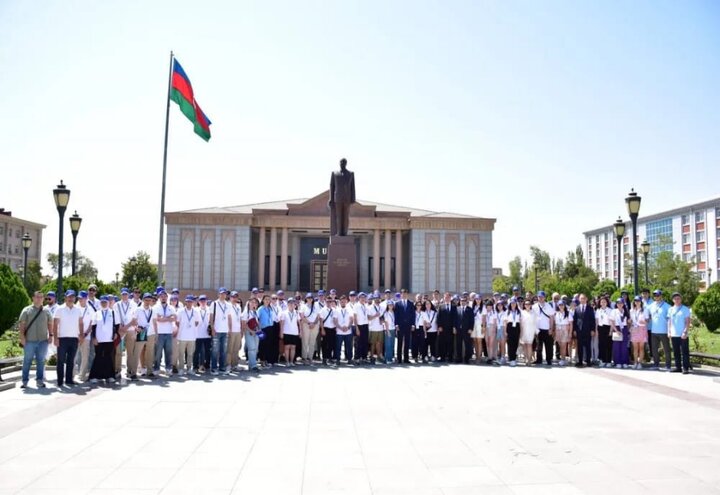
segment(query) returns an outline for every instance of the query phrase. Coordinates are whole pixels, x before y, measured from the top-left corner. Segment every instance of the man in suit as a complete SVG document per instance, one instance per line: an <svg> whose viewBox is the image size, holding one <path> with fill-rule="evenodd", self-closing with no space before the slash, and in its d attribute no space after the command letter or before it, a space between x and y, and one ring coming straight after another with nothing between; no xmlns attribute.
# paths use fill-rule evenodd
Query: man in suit
<svg viewBox="0 0 720 495"><path fill-rule="evenodd" d="M469 364L473 351L471 335L474 325L475 313L471 302L463 295L458 312L458 320L456 338L456 361L458 364L461 360L465 364Z"/></svg>
<svg viewBox="0 0 720 495"><path fill-rule="evenodd" d="M394 311L395 315L395 323L398 327L397 338L397 363L409 363L410 339L415 326L415 309L414 304L408 298L408 293L407 289L401 289L401 299L395 305Z"/></svg>
<svg viewBox="0 0 720 495"><path fill-rule="evenodd" d="M438 313L437 317L439 346L439 361L451 362L453 353L453 334L455 323L455 306L451 302L451 293L445 292L443 300L438 306Z"/></svg>
<svg viewBox="0 0 720 495"><path fill-rule="evenodd" d="M580 294L579 299L580 304L576 308L573 317L573 334L577 337L578 361L575 367L591 366L591 338L595 335L596 327L596 322L594 310L591 306L587 304L587 298L584 294Z"/></svg>

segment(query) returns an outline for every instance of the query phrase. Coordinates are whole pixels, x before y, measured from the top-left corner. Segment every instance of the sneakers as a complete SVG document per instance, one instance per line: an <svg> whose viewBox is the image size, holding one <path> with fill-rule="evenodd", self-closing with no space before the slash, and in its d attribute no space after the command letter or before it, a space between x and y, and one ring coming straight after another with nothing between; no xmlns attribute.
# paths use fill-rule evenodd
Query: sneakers
<svg viewBox="0 0 720 495"><path fill-rule="evenodd" d="M642 368L640 363L636 363L635 368L637 370L643 369Z"/></svg>
<svg viewBox="0 0 720 495"><path fill-rule="evenodd" d="M514 361L510 361L509 365L511 366L509 367L515 367L517 363L515 362L517 361L512 360Z"/></svg>
<svg viewBox="0 0 720 495"><path fill-rule="evenodd" d="M216 370L211 370L211 375L214 376L218 376L218 371Z"/></svg>
<svg viewBox="0 0 720 495"><path fill-rule="evenodd" d="M107 380L109 384L110 382L111 384L116 382L116 379L114 378L110 378Z"/></svg>
<svg viewBox="0 0 720 495"><path fill-rule="evenodd" d="M562 359L561 359L558 364L562 367L566 366L566 361Z"/></svg>
<svg viewBox="0 0 720 495"><path fill-rule="evenodd" d="M21 386L19 387L22 389L24 389L28 387L28 383L26 382L22 382Z"/></svg>
<svg viewBox="0 0 720 495"><path fill-rule="evenodd" d="M93 378L89 380L91 384L96 384L98 383L98 379L94 378Z"/></svg>

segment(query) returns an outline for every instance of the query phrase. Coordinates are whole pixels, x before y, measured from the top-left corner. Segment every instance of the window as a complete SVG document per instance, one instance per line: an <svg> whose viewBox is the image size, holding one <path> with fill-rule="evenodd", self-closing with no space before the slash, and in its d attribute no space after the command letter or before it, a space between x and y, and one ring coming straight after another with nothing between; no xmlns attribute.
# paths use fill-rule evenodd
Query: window
<svg viewBox="0 0 720 495"><path fill-rule="evenodd" d="M698 231L700 232L696 232L696 242L704 242L705 240L705 231Z"/></svg>
<svg viewBox="0 0 720 495"><path fill-rule="evenodd" d="M646 226L646 238L651 245L651 257L655 257L658 253L666 251L672 251L673 241L672 217L660 220L649 222Z"/></svg>
<svg viewBox="0 0 720 495"><path fill-rule="evenodd" d="M703 222L705 218L705 212L703 211L697 211L699 212L695 212L695 221L696 223L701 222Z"/></svg>
<svg viewBox="0 0 720 495"><path fill-rule="evenodd" d="M16 255L19 254L19 246L16 245L14 251L14 252Z"/></svg>
<svg viewBox="0 0 720 495"><path fill-rule="evenodd" d="M696 257L696 261L699 262L705 262L706 260L706 253L703 249L703 251L697 251Z"/></svg>
<svg viewBox="0 0 720 495"><path fill-rule="evenodd" d="M688 262L692 261L692 257L690 253L683 253L683 261Z"/></svg>
<svg viewBox="0 0 720 495"><path fill-rule="evenodd" d="M19 238L17 239L21 238L21 232L20 230L16 230L16 238Z"/></svg>
<svg viewBox="0 0 720 495"><path fill-rule="evenodd" d="M682 215L682 225L687 225L691 222L689 220L689 215L685 214L687 215Z"/></svg>
<svg viewBox="0 0 720 495"><path fill-rule="evenodd" d="M682 235L682 243L685 244L689 244L690 242L690 234L686 233Z"/></svg>
<svg viewBox="0 0 720 495"><path fill-rule="evenodd" d="M8 231L8 236L11 237L12 237L13 232L12 228L9 228Z"/></svg>

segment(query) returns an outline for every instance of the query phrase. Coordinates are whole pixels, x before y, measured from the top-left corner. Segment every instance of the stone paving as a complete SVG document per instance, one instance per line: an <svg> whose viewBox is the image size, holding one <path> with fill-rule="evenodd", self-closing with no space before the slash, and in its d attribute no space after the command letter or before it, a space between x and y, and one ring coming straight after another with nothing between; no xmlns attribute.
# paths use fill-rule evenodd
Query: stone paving
<svg viewBox="0 0 720 495"><path fill-rule="evenodd" d="M649 371L429 365L385 368L297 368L219 378L175 378L111 387L81 387L61 393L51 385L44 391L16 389L0 394L0 494L24 494L304 494L448 495L471 494L701 494L720 493L720 378L702 371L690 376Z"/></svg>

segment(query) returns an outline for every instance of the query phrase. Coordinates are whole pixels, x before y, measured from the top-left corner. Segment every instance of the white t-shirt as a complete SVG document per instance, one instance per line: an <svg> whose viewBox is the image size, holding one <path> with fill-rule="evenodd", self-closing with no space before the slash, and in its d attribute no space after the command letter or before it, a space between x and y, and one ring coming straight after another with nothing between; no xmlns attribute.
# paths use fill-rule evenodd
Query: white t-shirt
<svg viewBox="0 0 720 495"><path fill-rule="evenodd" d="M242 317L243 313L242 308L239 304L231 304L230 306L232 310L231 315L232 315L231 320L231 333L237 333L241 332L242 324L241 326Z"/></svg>
<svg viewBox="0 0 720 495"><path fill-rule="evenodd" d="M422 312L423 318L423 326L425 327L425 331L430 333L437 332L437 312L431 309L429 310L425 310Z"/></svg>
<svg viewBox="0 0 720 495"><path fill-rule="evenodd" d="M596 311L596 319L598 326L610 326L612 317L613 310L608 307L603 308L598 308Z"/></svg>
<svg viewBox="0 0 720 495"><path fill-rule="evenodd" d="M164 317L177 316L174 308L170 304L162 305L162 303L158 303L153 309L153 319L156 320L160 317ZM175 327L175 323L172 321L165 322L157 322L157 334L173 334Z"/></svg>
<svg viewBox="0 0 720 495"><path fill-rule="evenodd" d="M316 305L312 305L303 304L300 310L300 312L307 322L310 324L316 323L319 317L319 310Z"/></svg>
<svg viewBox="0 0 720 495"><path fill-rule="evenodd" d="M385 329L388 330L395 330L396 328L394 311L386 311L383 316L383 317L385 324Z"/></svg>
<svg viewBox="0 0 720 495"><path fill-rule="evenodd" d="M292 311L286 310L280 313L280 317L281 327L284 335L299 335L299 330L298 326L299 318L298 312L295 310Z"/></svg>
<svg viewBox="0 0 720 495"><path fill-rule="evenodd" d="M113 306L116 310L118 318L117 323L121 325L129 325L132 321L134 317L135 309L136 309L133 302L129 301L126 303L120 301ZM135 331L134 327L132 328L128 328L129 331Z"/></svg>
<svg viewBox="0 0 720 495"><path fill-rule="evenodd" d="M179 311L177 316L178 320L178 332L177 339L180 341L194 341L197 337L197 327L200 322L199 312L194 308L189 309L184 308Z"/></svg>
<svg viewBox="0 0 720 495"><path fill-rule="evenodd" d="M208 328L211 314L210 310L206 305L204 308L200 306L197 308L195 308L198 314L199 320L199 324L196 328L196 338L201 339L207 338L211 338Z"/></svg>
<svg viewBox="0 0 720 495"><path fill-rule="evenodd" d="M210 307L210 320L213 324L215 332L220 333L228 333L230 328L229 327L230 320L232 317L232 310L229 303L226 301L215 300Z"/></svg>
<svg viewBox="0 0 720 495"><path fill-rule="evenodd" d="M79 322L82 317L82 313L77 305L70 307L64 304L64 305L58 307L54 314L54 319L58 321L57 337L62 338L72 337L77 338L79 337Z"/></svg>
<svg viewBox="0 0 720 495"><path fill-rule="evenodd" d="M416 328L424 327L424 312L422 311L418 312L416 309L415 316L415 322L414 324Z"/></svg>
<svg viewBox="0 0 720 495"><path fill-rule="evenodd" d="M624 312L617 309L612 309L612 320L619 331L624 327L628 326L628 318L625 317Z"/></svg>
<svg viewBox="0 0 720 495"><path fill-rule="evenodd" d="M346 308L340 307L335 308L332 318L334 318L337 331L337 335L350 335L352 330L351 328L353 316L353 310L348 306L344 307ZM342 327L347 327L346 329Z"/></svg>
<svg viewBox="0 0 720 495"><path fill-rule="evenodd" d="M503 313L503 323L506 327L509 324L514 328L519 326L521 319L521 312L520 310L513 312L508 310Z"/></svg>
<svg viewBox="0 0 720 495"><path fill-rule="evenodd" d="M648 308L643 308L642 310L636 309L631 309L630 314L633 326L637 327L646 325L650 318L650 314Z"/></svg>
<svg viewBox="0 0 720 495"><path fill-rule="evenodd" d="M156 335L152 324L153 312L153 306L146 308L142 306L135 310L135 315L136 321L138 328L143 327L146 329L146 335Z"/></svg>
<svg viewBox="0 0 720 495"><path fill-rule="evenodd" d="M83 321L83 331L86 338L90 336L91 332L91 327L94 320L95 311L87 304L84 308L78 305L81 313L81 317Z"/></svg>
<svg viewBox="0 0 720 495"><path fill-rule="evenodd" d="M369 325L368 314L368 309L367 305L360 303L362 302L357 302L352 308L354 312L357 325Z"/></svg>
<svg viewBox="0 0 720 495"><path fill-rule="evenodd" d="M373 331L378 332L384 330L383 319L384 308L380 305L371 304L367 307L368 313L367 311L368 319L371 315L373 318L369 320L369 331ZM375 319L375 315L378 315Z"/></svg>
<svg viewBox="0 0 720 495"><path fill-rule="evenodd" d="M557 311L554 316L556 326L562 326L564 327L570 325L573 321L572 312L568 312L567 316L561 311Z"/></svg>
<svg viewBox="0 0 720 495"><path fill-rule="evenodd" d="M105 309L100 308L95 314L96 330L95 337L99 343L113 342L113 310L109 308Z"/></svg>
<svg viewBox="0 0 720 495"><path fill-rule="evenodd" d="M550 330L550 318L554 316L555 311L552 306L547 301L541 306L539 302L534 304L532 308L536 315L538 329L543 330Z"/></svg>
<svg viewBox="0 0 720 495"><path fill-rule="evenodd" d="M336 325L333 318L334 313L333 309L326 305L319 313L319 319L321 322L323 327L326 328L334 329Z"/></svg>

